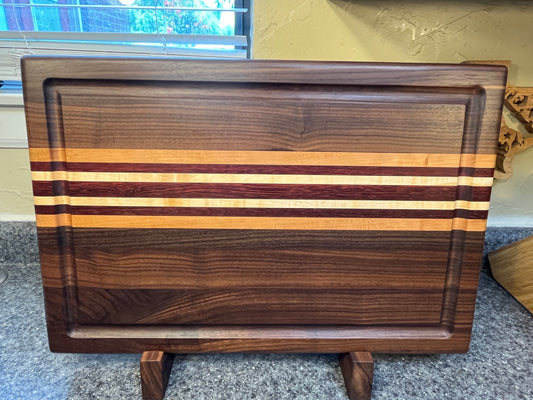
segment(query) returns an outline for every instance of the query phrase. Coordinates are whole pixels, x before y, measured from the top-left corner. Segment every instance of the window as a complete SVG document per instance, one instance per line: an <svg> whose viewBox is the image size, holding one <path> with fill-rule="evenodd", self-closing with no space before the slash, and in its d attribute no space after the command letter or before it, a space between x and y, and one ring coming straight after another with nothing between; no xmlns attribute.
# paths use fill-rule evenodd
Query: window
<svg viewBox="0 0 533 400"><path fill-rule="evenodd" d="M0 0L0 80L20 80L19 61L20 57L27 54L98 55L163 56L246 58L249 52L250 10L250 0Z"/></svg>

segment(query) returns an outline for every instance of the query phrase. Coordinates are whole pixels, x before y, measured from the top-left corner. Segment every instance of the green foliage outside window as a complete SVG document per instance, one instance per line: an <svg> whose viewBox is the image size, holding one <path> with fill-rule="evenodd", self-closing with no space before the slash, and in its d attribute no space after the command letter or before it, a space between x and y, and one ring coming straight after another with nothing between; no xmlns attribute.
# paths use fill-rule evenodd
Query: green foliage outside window
<svg viewBox="0 0 533 400"><path fill-rule="evenodd" d="M234 35L234 26L233 21L227 21L223 14L234 14L215 11L169 10L158 11L152 10L132 10L130 13L130 20L131 32L138 33L188 34L203 35ZM232 0L163 0L161 2L164 7L195 7L204 8L221 7L230 8L234 5ZM154 6L154 0L135 0L135 6Z"/></svg>

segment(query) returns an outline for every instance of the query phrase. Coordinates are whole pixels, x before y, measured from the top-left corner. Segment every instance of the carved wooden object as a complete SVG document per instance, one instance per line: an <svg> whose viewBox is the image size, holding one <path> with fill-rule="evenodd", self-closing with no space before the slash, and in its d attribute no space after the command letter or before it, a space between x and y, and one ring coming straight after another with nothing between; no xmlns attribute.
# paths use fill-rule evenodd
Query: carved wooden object
<svg viewBox="0 0 533 400"><path fill-rule="evenodd" d="M525 138L522 133L509 127L504 122L502 124L498 141L498 148L495 173L494 177L497 179L508 179L512 174L512 161L516 153L520 152L532 146L533 144L533 136Z"/></svg>
<svg viewBox="0 0 533 400"><path fill-rule="evenodd" d="M505 92L505 97L504 104L513 114L518 120L522 122L527 131L533 133L533 88L518 88L511 85L508 85Z"/></svg>
<svg viewBox="0 0 533 400"><path fill-rule="evenodd" d="M498 152L495 175L496 179L508 179L512 174L512 160L516 153L525 150L533 145L533 136L526 137L520 132L509 127L504 123L502 123L498 145ZM518 88L511 85L507 85L504 103L506 107L511 113L515 117L522 123L526 130L533 133L533 88Z"/></svg>
<svg viewBox="0 0 533 400"><path fill-rule="evenodd" d="M463 352L468 349L490 195L506 73L504 67L475 65L430 65L137 59L27 58L23 60L24 89L33 183L50 346L54 352L143 352L149 350L172 353L257 351L272 352L387 352L420 353Z"/></svg>

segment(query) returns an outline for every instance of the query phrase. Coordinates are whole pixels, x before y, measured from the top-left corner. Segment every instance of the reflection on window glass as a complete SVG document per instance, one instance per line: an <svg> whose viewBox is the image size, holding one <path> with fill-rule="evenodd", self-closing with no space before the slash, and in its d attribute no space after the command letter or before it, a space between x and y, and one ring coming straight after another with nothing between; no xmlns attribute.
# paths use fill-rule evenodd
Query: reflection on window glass
<svg viewBox="0 0 533 400"><path fill-rule="evenodd" d="M4 9L0 5L0 31L6 31L8 30L6 18ZM2 1L0 0L0 4L2 4Z"/></svg>
<svg viewBox="0 0 533 400"><path fill-rule="evenodd" d="M55 8L47 7L43 7L37 8L33 8L32 14L34 27L34 31L62 31L59 9ZM32 0L31 3L34 4L40 4L57 5L57 0Z"/></svg>
<svg viewBox="0 0 533 400"><path fill-rule="evenodd" d="M235 0L15 0L8 2L0 0L0 30L25 31L91 32L118 32L208 35L235 35L235 13L228 11L220 11L216 9L230 9L235 7ZM208 9L203 11L194 9Z"/></svg>

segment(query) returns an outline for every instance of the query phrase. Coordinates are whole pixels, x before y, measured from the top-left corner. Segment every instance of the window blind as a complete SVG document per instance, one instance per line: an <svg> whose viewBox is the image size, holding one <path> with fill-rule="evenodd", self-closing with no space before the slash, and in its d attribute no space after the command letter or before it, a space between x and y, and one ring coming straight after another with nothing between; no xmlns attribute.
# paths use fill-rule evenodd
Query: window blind
<svg viewBox="0 0 533 400"><path fill-rule="evenodd" d="M25 55L100 55L232 58L246 58L249 52L250 22L250 0L0 0L0 80L20 80L20 58Z"/></svg>

